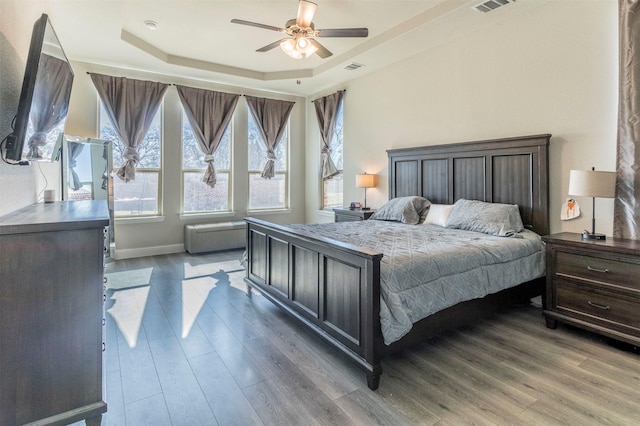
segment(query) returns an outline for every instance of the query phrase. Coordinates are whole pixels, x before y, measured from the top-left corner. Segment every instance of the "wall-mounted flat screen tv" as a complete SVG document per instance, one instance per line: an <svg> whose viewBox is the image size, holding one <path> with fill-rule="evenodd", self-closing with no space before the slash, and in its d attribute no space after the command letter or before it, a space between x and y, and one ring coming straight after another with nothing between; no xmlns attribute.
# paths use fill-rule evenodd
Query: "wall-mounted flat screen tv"
<svg viewBox="0 0 640 426"><path fill-rule="evenodd" d="M5 159L18 161L23 160L52 161L58 157L56 152L59 136L64 132L74 74L71 67L47 15L43 14L35 23L32 34L23 83L13 130L6 142Z"/></svg>

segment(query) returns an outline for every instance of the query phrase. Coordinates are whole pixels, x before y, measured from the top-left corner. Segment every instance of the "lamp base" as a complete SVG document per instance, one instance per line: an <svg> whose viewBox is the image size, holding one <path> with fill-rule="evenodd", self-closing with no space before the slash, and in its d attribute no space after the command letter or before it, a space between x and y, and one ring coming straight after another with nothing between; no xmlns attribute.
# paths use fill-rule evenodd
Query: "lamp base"
<svg viewBox="0 0 640 426"><path fill-rule="evenodd" d="M606 236L604 234L590 233L588 231L584 231L581 235L582 235L582 240L597 240L602 241L606 240Z"/></svg>

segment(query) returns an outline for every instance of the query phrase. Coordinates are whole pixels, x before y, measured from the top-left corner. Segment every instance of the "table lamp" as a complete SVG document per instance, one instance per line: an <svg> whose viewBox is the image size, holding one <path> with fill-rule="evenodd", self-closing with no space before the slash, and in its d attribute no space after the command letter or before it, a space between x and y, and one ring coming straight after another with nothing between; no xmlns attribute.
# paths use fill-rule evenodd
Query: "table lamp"
<svg viewBox="0 0 640 426"><path fill-rule="evenodd" d="M360 174L356 175L356 188L364 188L365 192L364 197L364 201L363 210L369 209L366 204L366 189L371 188L376 186L376 174L368 174L365 172L364 174Z"/></svg>
<svg viewBox="0 0 640 426"><path fill-rule="evenodd" d="M575 170L571 170L569 182L569 195L574 196L581 196L592 197L592 230L590 234L588 231L582 233L582 240L606 240L606 235L595 233L595 198L614 198L615 194L616 172L596 171L593 167L591 171Z"/></svg>

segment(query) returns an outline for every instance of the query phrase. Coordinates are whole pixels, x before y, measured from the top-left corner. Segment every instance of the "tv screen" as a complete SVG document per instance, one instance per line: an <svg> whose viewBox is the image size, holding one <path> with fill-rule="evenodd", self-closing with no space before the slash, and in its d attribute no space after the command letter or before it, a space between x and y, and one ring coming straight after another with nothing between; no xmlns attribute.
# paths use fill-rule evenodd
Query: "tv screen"
<svg viewBox="0 0 640 426"><path fill-rule="evenodd" d="M43 14L34 25L22 88L13 130L6 142L5 159L18 161L25 160L50 161L58 157L54 150L59 137L64 131L73 79L73 71L58 39L47 15Z"/></svg>

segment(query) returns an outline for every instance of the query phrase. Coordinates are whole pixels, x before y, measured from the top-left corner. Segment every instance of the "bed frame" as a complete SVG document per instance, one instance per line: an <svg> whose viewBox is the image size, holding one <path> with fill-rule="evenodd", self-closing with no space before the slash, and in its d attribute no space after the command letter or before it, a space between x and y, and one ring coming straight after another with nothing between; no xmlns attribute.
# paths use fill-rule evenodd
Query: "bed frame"
<svg viewBox="0 0 640 426"><path fill-rule="evenodd" d="M489 315L505 304L542 294L544 282L540 279L491 295L459 304L432 315L414 324L412 330L400 340L390 345L384 345L380 323L380 261L384 255L367 249L294 231L286 227L253 218L247 218L247 270L246 283L260 292L269 300L294 317L365 370L369 389L377 389L382 371L381 360L385 355ZM457 199L464 198L503 203L518 204L525 227L543 235L549 234L548 197L548 148L551 134L391 150L387 151L389 164L389 198L419 194L437 204L453 204Z"/></svg>

